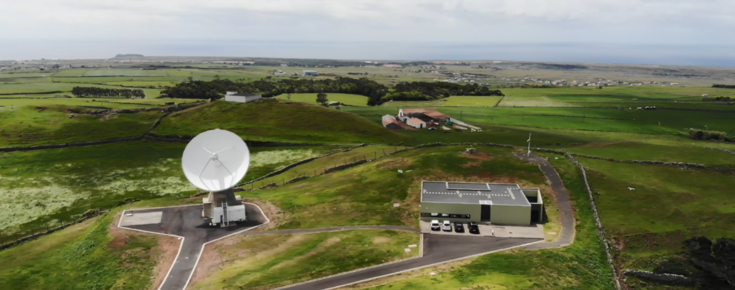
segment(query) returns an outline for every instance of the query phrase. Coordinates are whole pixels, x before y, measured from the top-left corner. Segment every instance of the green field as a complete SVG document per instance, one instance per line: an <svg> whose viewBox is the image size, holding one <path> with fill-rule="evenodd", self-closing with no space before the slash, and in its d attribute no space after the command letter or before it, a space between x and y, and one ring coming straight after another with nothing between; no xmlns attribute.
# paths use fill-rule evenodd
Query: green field
<svg viewBox="0 0 735 290"><path fill-rule="evenodd" d="M612 283L612 273L607 263L605 254L593 223L589 199L581 179L571 162L563 158L557 159L549 158L560 174L567 189L569 190L577 221L575 240L574 244L560 249L551 249L530 251L526 250L515 250L492 254L452 263L430 267L347 287L346 289L512 289L578 289L582 290L593 289L615 289ZM547 155L552 158L559 155ZM437 276L430 276L431 271Z"/></svg>
<svg viewBox="0 0 735 290"><path fill-rule="evenodd" d="M118 206L126 200L147 200L166 196L185 197L198 192L184 177L181 171L180 159L185 143L148 142L140 141L61 149L0 153L0 188L3 193L0 197L0 216L5 222L0 225L0 244L19 237L70 221L89 210L102 210ZM254 179L290 163L331 152L336 148L306 147L264 147L251 149L251 165L247 179Z"/></svg>
<svg viewBox="0 0 735 290"><path fill-rule="evenodd" d="M474 107L492 107L496 105L500 101L502 97L494 96L452 96L445 99L447 101L441 105L444 106L451 106Z"/></svg>
<svg viewBox="0 0 735 290"><path fill-rule="evenodd" d="M646 144L635 142L615 142L611 143L593 143L576 147L566 148L568 152L590 155L621 160L652 160L668 162L683 162L694 163L717 166L728 166L732 167L735 163L735 155L715 150L692 146L681 146L659 145Z"/></svg>
<svg viewBox="0 0 735 290"><path fill-rule="evenodd" d="M91 69L86 71L83 75L84 77L107 76L168 76L168 73L164 70L151 70L129 69Z"/></svg>
<svg viewBox="0 0 735 290"><path fill-rule="evenodd" d="M70 69L68 70L63 70L53 74L53 78L60 77L79 77L84 76L87 71L87 69Z"/></svg>
<svg viewBox="0 0 735 290"><path fill-rule="evenodd" d="M504 89L502 90L506 97L499 105L508 107L519 106L546 106L551 107L584 106L588 103L604 102L613 103L629 103L633 101L659 101L688 100L706 94L713 96L729 96L733 94L732 90L716 88L696 87L683 87L637 86L617 86L600 89L594 87L556 88Z"/></svg>
<svg viewBox="0 0 735 290"><path fill-rule="evenodd" d="M666 263L687 269L688 262L680 255L683 241L696 236L704 236L712 238L735 238L735 234L729 229L735 213L732 205L735 200L732 196L730 186L733 176L708 170L684 170L677 168L659 166L623 164L595 160L579 159L589 168L588 173L591 185L598 194L598 205L601 217L606 230L617 246L617 262L621 268L651 270ZM634 278L630 283L633 287L650 288L655 287ZM629 186L636 190L628 190Z"/></svg>
<svg viewBox="0 0 735 290"><path fill-rule="evenodd" d="M403 249L412 244L419 245L420 234L411 232L371 230L325 233L289 235L267 235L235 237L225 245L216 245L212 252L224 262L209 269L207 274L203 273L203 269L198 270L196 276L208 275L200 282L192 285L192 289L269 289L371 266L416 256L418 252L405 253Z"/></svg>
<svg viewBox="0 0 735 290"><path fill-rule="evenodd" d="M139 136L146 132L163 113L155 111L130 114L110 114L103 116L98 116L68 112L65 107L32 107L2 108L0 116L0 133L3 137L0 141L0 147L37 145L66 143L71 142L101 140L114 138Z"/></svg>
<svg viewBox="0 0 735 290"><path fill-rule="evenodd" d="M406 151L359 166L275 188L253 191L249 195L256 198L270 201L282 209L288 218L278 226L282 229L309 228L355 225L402 225L417 226L420 184L420 180L430 180L483 181L490 182L498 181L518 183L524 186L544 188L545 178L536 166L525 163L515 157L496 156L490 161L480 161L465 157L461 153L467 146L453 146L449 147L425 148ZM482 146L477 149L483 152L510 155L509 150ZM332 216L340 216L340 219L324 219L324 214ZM412 171L401 174L395 171L399 169ZM392 206L395 201L402 204L397 208ZM336 165L342 165L336 159Z"/></svg>
<svg viewBox="0 0 735 290"><path fill-rule="evenodd" d="M251 141L264 141L331 144L384 143L400 142L406 138L376 124L354 115L330 108L299 103L283 103L268 99L248 104L233 103L222 101L213 102L208 105L175 113L164 120L154 133L164 135L186 135L193 136L201 132L211 129L218 128L230 130Z"/></svg>
<svg viewBox="0 0 735 290"><path fill-rule="evenodd" d="M160 250L158 237L133 233L119 233L113 234L108 231L114 219L111 213L100 218L94 219L34 241L0 252L0 282L4 289L12 290L19 289L57 289L61 290L72 289L128 289L133 290L150 288L152 282L151 277L154 266L159 262Z"/></svg>
<svg viewBox="0 0 735 290"><path fill-rule="evenodd" d="M329 93L327 97L328 97L329 102L339 102L351 106L366 106L367 104L368 98L364 96L359 95L349 94ZM300 102L314 104L319 104L315 101L317 100L316 93L301 93L297 94L291 94L290 101L296 102ZM285 101L289 100L287 94L283 94L276 97L277 99Z"/></svg>

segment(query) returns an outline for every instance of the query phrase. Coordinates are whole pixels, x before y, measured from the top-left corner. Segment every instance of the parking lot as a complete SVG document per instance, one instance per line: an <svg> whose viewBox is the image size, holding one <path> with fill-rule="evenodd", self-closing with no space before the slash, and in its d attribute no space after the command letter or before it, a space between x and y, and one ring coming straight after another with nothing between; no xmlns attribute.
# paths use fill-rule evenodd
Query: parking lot
<svg viewBox="0 0 735 290"><path fill-rule="evenodd" d="M454 231L454 226L452 226L452 232L442 231L444 230L435 231L431 230L430 222L426 221L420 221L421 232L425 233L447 235L476 236L490 236L501 237L524 238L529 238L544 239L544 232L543 225L539 224L528 226L507 226L487 224L478 224L480 234L473 234L469 233L468 223L463 223L464 227L464 233L458 233ZM442 224L442 219L438 221Z"/></svg>

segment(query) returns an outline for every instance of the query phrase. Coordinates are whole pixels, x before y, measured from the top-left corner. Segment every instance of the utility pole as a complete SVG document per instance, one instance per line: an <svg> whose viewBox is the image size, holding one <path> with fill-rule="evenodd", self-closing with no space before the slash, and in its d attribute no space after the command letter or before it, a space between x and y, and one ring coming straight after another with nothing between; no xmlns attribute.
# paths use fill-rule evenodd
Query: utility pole
<svg viewBox="0 0 735 290"><path fill-rule="evenodd" d="M531 149L530 151L531 141L531 133L529 133L529 137L527 141L528 142L527 157L530 157Z"/></svg>

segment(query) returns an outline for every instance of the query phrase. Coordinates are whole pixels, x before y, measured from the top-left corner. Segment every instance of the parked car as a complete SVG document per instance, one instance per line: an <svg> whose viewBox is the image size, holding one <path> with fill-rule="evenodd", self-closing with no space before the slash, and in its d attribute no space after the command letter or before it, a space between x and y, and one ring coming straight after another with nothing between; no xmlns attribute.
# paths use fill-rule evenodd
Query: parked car
<svg viewBox="0 0 735 290"><path fill-rule="evenodd" d="M465 232L463 223L459 222L457 222L454 224L454 228L455 232L459 233L463 233Z"/></svg>
<svg viewBox="0 0 735 290"><path fill-rule="evenodd" d="M444 231L451 232L452 230L452 225L450 221L444 219L442 229Z"/></svg>
<svg viewBox="0 0 735 290"><path fill-rule="evenodd" d="M478 234L480 233L478 224L476 223L478 222L470 222L468 225L468 229L470 233L474 234Z"/></svg>
<svg viewBox="0 0 735 290"><path fill-rule="evenodd" d="M434 127L429 127L428 129L429 131L433 131L437 129Z"/></svg>
<svg viewBox="0 0 735 290"><path fill-rule="evenodd" d="M440 224L438 220L432 220L431 223L431 230L434 231L439 231L441 228Z"/></svg>

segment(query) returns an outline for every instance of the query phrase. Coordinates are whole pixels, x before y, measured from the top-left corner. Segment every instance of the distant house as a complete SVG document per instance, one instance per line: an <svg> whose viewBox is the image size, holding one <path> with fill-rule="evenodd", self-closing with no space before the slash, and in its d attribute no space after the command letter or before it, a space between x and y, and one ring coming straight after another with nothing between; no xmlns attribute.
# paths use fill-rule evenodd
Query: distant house
<svg viewBox="0 0 735 290"><path fill-rule="evenodd" d="M303 70L302 72L302 76L318 76L318 72L313 70Z"/></svg>
<svg viewBox="0 0 735 290"><path fill-rule="evenodd" d="M402 128L399 123L395 118L394 116L389 115L386 115L382 116L382 125L385 127L389 129L397 130L402 129Z"/></svg>
<svg viewBox="0 0 735 290"><path fill-rule="evenodd" d="M426 123L423 121L417 118L408 118L406 122L406 124L413 127L418 129L425 128L426 128Z"/></svg>
<svg viewBox="0 0 735 290"><path fill-rule="evenodd" d="M239 94L236 92L228 91L225 96L225 100L229 102L246 103L252 102L262 98L262 96L261 95L249 94Z"/></svg>
<svg viewBox="0 0 735 290"><path fill-rule="evenodd" d="M706 94L702 94L702 97L707 97L710 95Z"/></svg>
<svg viewBox="0 0 735 290"><path fill-rule="evenodd" d="M402 65L394 64L384 64L383 67L390 68L402 68Z"/></svg>

